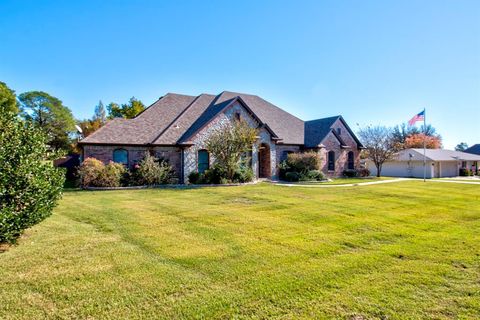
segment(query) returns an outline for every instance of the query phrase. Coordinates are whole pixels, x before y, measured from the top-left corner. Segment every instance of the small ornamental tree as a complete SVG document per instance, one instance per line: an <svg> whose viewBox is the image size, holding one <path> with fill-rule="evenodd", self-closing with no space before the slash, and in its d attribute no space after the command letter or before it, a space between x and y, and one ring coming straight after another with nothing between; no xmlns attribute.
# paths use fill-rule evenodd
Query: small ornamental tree
<svg viewBox="0 0 480 320"><path fill-rule="evenodd" d="M417 133L419 134L413 134L406 138L405 143L405 148L423 148L425 143L426 148L429 149L440 149L442 146L442 142L440 137L436 136L429 136L422 133Z"/></svg>
<svg viewBox="0 0 480 320"><path fill-rule="evenodd" d="M377 169L377 177L380 177L383 164L387 161L392 159L401 147L401 144L396 143L392 133L392 129L381 126L377 126L375 127L367 127L359 131L359 136L365 148L364 155L374 163Z"/></svg>
<svg viewBox="0 0 480 320"><path fill-rule="evenodd" d="M30 122L21 120L12 113L0 114L0 242L12 243L20 236L25 229L41 221L50 215L60 197L65 177L63 170L53 167L53 154L48 155L47 138L43 131Z"/></svg>
<svg viewBox="0 0 480 320"><path fill-rule="evenodd" d="M237 120L233 122L226 124L213 132L208 138L206 144L207 149L211 154L215 160L218 167L225 171L226 179L232 181L236 171L240 166L244 154L252 149L253 143L257 140L258 130L249 126L247 122L243 120Z"/></svg>

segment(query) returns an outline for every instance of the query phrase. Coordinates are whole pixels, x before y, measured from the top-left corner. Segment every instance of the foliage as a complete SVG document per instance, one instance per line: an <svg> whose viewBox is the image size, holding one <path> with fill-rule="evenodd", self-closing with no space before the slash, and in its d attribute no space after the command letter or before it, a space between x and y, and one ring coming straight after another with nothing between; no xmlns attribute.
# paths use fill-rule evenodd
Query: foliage
<svg viewBox="0 0 480 320"><path fill-rule="evenodd" d="M369 177L371 173L369 169L367 168L362 168L358 169L358 176L361 177Z"/></svg>
<svg viewBox="0 0 480 320"><path fill-rule="evenodd" d="M62 188L65 178L63 170L53 167L52 162L53 155L49 156L46 144L47 140L45 134L30 122L26 122L17 118L14 113L0 113L0 242L14 242L16 238L20 236L23 230L41 221L51 215L52 211L61 195Z"/></svg>
<svg viewBox="0 0 480 320"><path fill-rule="evenodd" d="M319 170L311 170L307 172L300 174L300 176L299 180L302 181L321 181L326 179L326 178L323 172Z"/></svg>
<svg viewBox="0 0 480 320"><path fill-rule="evenodd" d="M463 142L462 142L458 144L457 145L455 148L456 151L461 151L461 152L465 151L468 147L467 143Z"/></svg>
<svg viewBox="0 0 480 320"><path fill-rule="evenodd" d="M393 142L399 149L414 148L423 148L423 136L426 135L427 137L427 148L432 149L436 149L441 148L442 143L442 139L440 135L436 133L436 129L432 126L428 124L425 128L423 125L419 128L415 126L410 126L404 123L396 126L391 129L391 138Z"/></svg>
<svg viewBox="0 0 480 320"><path fill-rule="evenodd" d="M242 155L251 150L253 143L257 140L258 130L249 126L247 122L243 120L240 120L225 124L211 134L206 141L206 145L207 149L211 154L215 160L217 166L224 171L226 180L232 181L236 170L241 166Z"/></svg>
<svg viewBox="0 0 480 320"><path fill-rule="evenodd" d="M100 100L98 104L95 108L94 113L92 120L95 121L100 122L101 126L105 124L107 120L106 111L103 102Z"/></svg>
<svg viewBox="0 0 480 320"><path fill-rule="evenodd" d="M284 179L288 181L295 181L297 175L290 175L287 177L288 172L293 172L298 174L298 179L303 181L316 180L322 180L325 178L323 174L320 170L321 160L320 155L316 152L311 151L303 153L292 153L288 154L287 159L280 163L278 167L279 169L279 175L280 179Z"/></svg>
<svg viewBox="0 0 480 320"><path fill-rule="evenodd" d="M80 180L81 187L117 187L121 186L122 180L126 171L125 167L121 164L112 162L106 165L102 162L94 158L86 158L82 163L79 168L78 172Z"/></svg>
<svg viewBox="0 0 480 320"><path fill-rule="evenodd" d="M30 121L43 130L48 135L48 145L55 150L70 150L70 136L68 136L74 132L75 121L69 108L63 105L59 99L41 91L31 91L20 94L19 98L22 114L25 119Z"/></svg>
<svg viewBox="0 0 480 320"><path fill-rule="evenodd" d="M286 161L287 166L289 167L291 171L297 172L301 174L304 174L312 170L320 170L321 159L319 153L312 151L308 152L300 153L292 153L288 154Z"/></svg>
<svg viewBox="0 0 480 320"><path fill-rule="evenodd" d="M0 81L0 113L4 114L5 113L10 112L16 114L18 114L19 110L16 98L15 91L11 90L5 83Z"/></svg>
<svg viewBox="0 0 480 320"><path fill-rule="evenodd" d="M161 160L156 158L148 153L144 157L135 168L132 174L133 178L133 184L138 185L152 185L167 184L172 182L173 174L173 168L169 165L167 161Z"/></svg>
<svg viewBox="0 0 480 320"><path fill-rule="evenodd" d="M353 169L347 169L343 171L343 176L346 177L351 178L359 176L359 174L357 170Z"/></svg>
<svg viewBox="0 0 480 320"><path fill-rule="evenodd" d="M145 109L145 105L139 100L132 96L128 103L119 105L113 102L108 105L107 108L109 115L108 117L111 119L116 118L123 118L130 119L135 117L141 112Z"/></svg>
<svg viewBox="0 0 480 320"><path fill-rule="evenodd" d="M285 173L285 180L291 182L297 182L299 181L301 176L298 172L290 171Z"/></svg>
<svg viewBox="0 0 480 320"><path fill-rule="evenodd" d="M188 182L191 184L198 184L200 179L201 174L195 171L192 171L188 176Z"/></svg>
<svg viewBox="0 0 480 320"><path fill-rule="evenodd" d="M404 143L404 148L423 148L425 142L426 149L437 149L441 148L442 144L441 140L439 137L435 136L427 136L422 133L417 133L419 134L413 134L406 138L405 145Z"/></svg>
<svg viewBox="0 0 480 320"><path fill-rule="evenodd" d="M474 171L467 168L461 168L459 171L459 176L472 176L474 175Z"/></svg>
<svg viewBox="0 0 480 320"><path fill-rule="evenodd" d="M251 167L247 166L240 166L235 172L235 173L232 179L234 183L245 183L253 181L255 177L254 173Z"/></svg>
<svg viewBox="0 0 480 320"><path fill-rule="evenodd" d="M364 153L375 165L377 169L377 176L380 177L383 163L394 158L395 155L401 147L401 146L398 142L394 140L392 133L392 129L383 126L369 127L371 126L359 130L359 136L365 148Z"/></svg>
<svg viewBox="0 0 480 320"><path fill-rule="evenodd" d="M78 126L82 129L82 135L84 138L87 137L104 125L103 124L99 119L86 119L77 122Z"/></svg>

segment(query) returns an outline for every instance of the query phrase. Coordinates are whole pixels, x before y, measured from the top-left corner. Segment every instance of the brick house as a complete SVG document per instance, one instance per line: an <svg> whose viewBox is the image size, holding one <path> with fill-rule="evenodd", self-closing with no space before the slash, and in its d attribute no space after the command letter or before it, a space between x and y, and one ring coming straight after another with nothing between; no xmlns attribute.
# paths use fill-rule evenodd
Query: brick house
<svg viewBox="0 0 480 320"><path fill-rule="evenodd" d="M252 146L251 161L252 168L257 178L279 178L277 165L287 157L288 153L309 150L314 150L322 156L322 171L331 176L338 176L346 169L355 169L359 164L359 153L362 145L342 117L338 116L309 121L303 121L258 96L224 91L218 95L202 94L196 97L169 93L162 97L133 119L113 119L104 126L80 142L83 151L82 158L93 157L106 163L110 161L120 162L130 167L142 159L146 152L167 160L173 167L181 183L188 182L187 176L194 171L203 171L213 164L205 147L205 142L211 132L226 122L241 118L260 131L257 142Z"/></svg>

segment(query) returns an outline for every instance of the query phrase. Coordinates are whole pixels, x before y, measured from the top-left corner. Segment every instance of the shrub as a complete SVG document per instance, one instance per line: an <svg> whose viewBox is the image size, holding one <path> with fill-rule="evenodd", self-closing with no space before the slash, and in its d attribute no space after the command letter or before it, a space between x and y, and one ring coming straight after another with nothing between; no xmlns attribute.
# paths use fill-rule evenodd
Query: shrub
<svg viewBox="0 0 480 320"><path fill-rule="evenodd" d="M361 177L367 177L371 175L369 174L371 174L369 169L366 168L362 168L358 170L358 176Z"/></svg>
<svg viewBox="0 0 480 320"><path fill-rule="evenodd" d="M201 174L197 172L191 172L188 176L188 182L192 184L199 184L197 183L201 180L200 179Z"/></svg>
<svg viewBox="0 0 480 320"><path fill-rule="evenodd" d="M60 197L65 178L65 170L53 167L52 161L55 155L48 154L47 139L45 134L31 123L20 120L12 114L4 112L0 114L0 242L14 243L25 229L32 226L50 216L52 211Z"/></svg>
<svg viewBox="0 0 480 320"><path fill-rule="evenodd" d="M306 174L308 171L315 170L320 170L320 164L321 160L319 154L315 152L311 151L310 152L300 153L292 153L287 156L286 165L289 169L287 170L290 171Z"/></svg>
<svg viewBox="0 0 480 320"><path fill-rule="evenodd" d="M111 162L107 165L104 165L104 163L96 159L92 158L88 158L83 161L78 170L78 172L80 179L80 183L82 187L118 187L122 185L122 180L126 172L125 168L122 164Z"/></svg>
<svg viewBox="0 0 480 320"><path fill-rule="evenodd" d="M347 169L343 171L343 176L346 177L357 177L358 175L358 171L354 169Z"/></svg>
<svg viewBox="0 0 480 320"><path fill-rule="evenodd" d="M459 175L462 176L471 176L474 174L471 172L472 171L466 168L461 168L459 171Z"/></svg>
<svg viewBox="0 0 480 320"><path fill-rule="evenodd" d="M300 179L300 174L296 172L287 172L285 175L285 180L291 182L298 182Z"/></svg>
<svg viewBox="0 0 480 320"><path fill-rule="evenodd" d="M226 178L227 173L226 172L224 168L219 165L214 165L213 167L205 171L204 175L205 179L204 178L204 183L209 184L224 184L228 182Z"/></svg>
<svg viewBox="0 0 480 320"><path fill-rule="evenodd" d="M173 168L169 165L167 161L158 159L154 157L147 153L143 159L137 166L136 164L135 170L132 174L133 179L132 183L138 185L154 185L171 183L173 176Z"/></svg>
<svg viewBox="0 0 480 320"><path fill-rule="evenodd" d="M302 181L321 181L325 179L325 177L324 173L319 170L311 170L306 174L301 176L300 179Z"/></svg>
<svg viewBox="0 0 480 320"><path fill-rule="evenodd" d="M244 183L253 181L255 176L254 175L252 168L246 166L242 166L236 170L234 175L233 178L233 182L238 183Z"/></svg>

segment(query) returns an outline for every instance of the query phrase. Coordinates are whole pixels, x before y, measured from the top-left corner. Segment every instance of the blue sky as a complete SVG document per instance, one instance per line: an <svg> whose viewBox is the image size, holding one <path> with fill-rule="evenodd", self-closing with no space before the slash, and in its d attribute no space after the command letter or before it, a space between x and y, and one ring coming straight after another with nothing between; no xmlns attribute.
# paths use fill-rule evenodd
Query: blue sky
<svg viewBox="0 0 480 320"><path fill-rule="evenodd" d="M98 100L124 102L134 95L148 105L167 92L173 92L196 95L200 93L218 93L225 90L257 94L305 120L342 114L354 129L369 124L395 125L407 121L416 113L427 107L427 119L443 137L445 147L452 148L460 141L480 144L480 1L182 1L26 1L0 0L0 78L19 93L30 90L43 90L59 98L70 107L77 118L90 117Z"/></svg>

